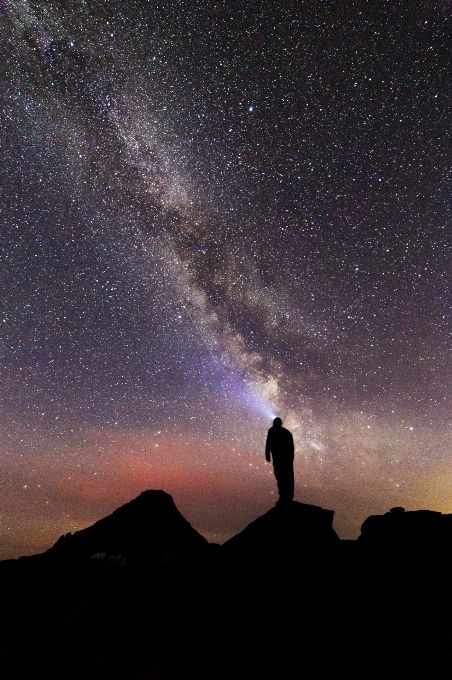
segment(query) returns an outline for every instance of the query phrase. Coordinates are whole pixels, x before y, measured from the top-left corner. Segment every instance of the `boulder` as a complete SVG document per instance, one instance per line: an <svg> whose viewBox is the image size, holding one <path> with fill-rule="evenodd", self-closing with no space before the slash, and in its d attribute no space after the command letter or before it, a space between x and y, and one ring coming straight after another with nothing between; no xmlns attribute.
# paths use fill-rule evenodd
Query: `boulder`
<svg viewBox="0 0 452 680"><path fill-rule="evenodd" d="M250 524L241 532L224 543L222 549L225 557L234 558L257 558L282 559L297 556L302 557L306 551L312 551L312 549L330 547L339 543L339 539L332 527L334 512L317 506L309 505L294 501L285 505L276 506Z"/></svg>
<svg viewBox="0 0 452 680"><path fill-rule="evenodd" d="M373 515L367 518L362 525L358 541L361 545L372 548L389 548L399 552L408 550L441 548L452 547L452 515L430 510L405 511L403 507L395 507L383 515Z"/></svg>

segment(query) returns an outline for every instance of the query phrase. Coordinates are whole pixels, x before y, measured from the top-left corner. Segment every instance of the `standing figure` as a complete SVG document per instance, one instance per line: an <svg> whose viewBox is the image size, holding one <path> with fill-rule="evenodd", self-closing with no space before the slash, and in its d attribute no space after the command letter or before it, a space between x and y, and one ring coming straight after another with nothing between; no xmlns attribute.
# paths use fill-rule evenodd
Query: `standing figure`
<svg viewBox="0 0 452 680"><path fill-rule="evenodd" d="M273 425L268 431L266 442L265 453L266 460L269 462L273 460L274 473L277 481L279 497L277 504L281 504L293 501L294 489L294 473L293 469L294 453L294 446L293 437L290 431L283 427L281 418L278 417L273 420Z"/></svg>

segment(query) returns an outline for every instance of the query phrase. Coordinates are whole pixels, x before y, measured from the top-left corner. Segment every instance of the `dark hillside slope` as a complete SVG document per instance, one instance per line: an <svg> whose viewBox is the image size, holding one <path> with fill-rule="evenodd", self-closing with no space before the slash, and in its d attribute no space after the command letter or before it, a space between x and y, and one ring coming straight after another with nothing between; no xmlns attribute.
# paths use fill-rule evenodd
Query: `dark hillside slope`
<svg viewBox="0 0 452 680"><path fill-rule="evenodd" d="M86 529L62 536L45 555L49 558L81 559L90 557L97 553L103 553L107 555L121 555L130 562L151 559L161 560L166 556L177 557L192 556L206 549L208 545L207 540L193 528L178 510L171 496L163 491L157 490L148 490L143 492L136 498Z"/></svg>

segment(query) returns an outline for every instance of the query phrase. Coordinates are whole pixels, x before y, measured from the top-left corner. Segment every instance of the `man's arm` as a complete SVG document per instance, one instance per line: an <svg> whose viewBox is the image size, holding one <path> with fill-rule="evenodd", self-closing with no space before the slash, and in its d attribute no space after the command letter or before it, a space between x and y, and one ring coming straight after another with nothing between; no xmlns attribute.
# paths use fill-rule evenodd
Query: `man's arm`
<svg viewBox="0 0 452 680"><path fill-rule="evenodd" d="M268 432L267 436L265 450L265 457L268 463L269 462L271 461L271 456L270 439L270 435Z"/></svg>

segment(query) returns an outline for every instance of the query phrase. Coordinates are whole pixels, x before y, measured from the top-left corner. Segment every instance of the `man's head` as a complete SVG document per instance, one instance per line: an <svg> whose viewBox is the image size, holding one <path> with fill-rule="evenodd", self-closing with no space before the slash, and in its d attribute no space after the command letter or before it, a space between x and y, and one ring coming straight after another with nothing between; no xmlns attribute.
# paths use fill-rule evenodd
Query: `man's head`
<svg viewBox="0 0 452 680"><path fill-rule="evenodd" d="M281 418L277 417L273 420L273 427L280 427L282 426L282 422Z"/></svg>

